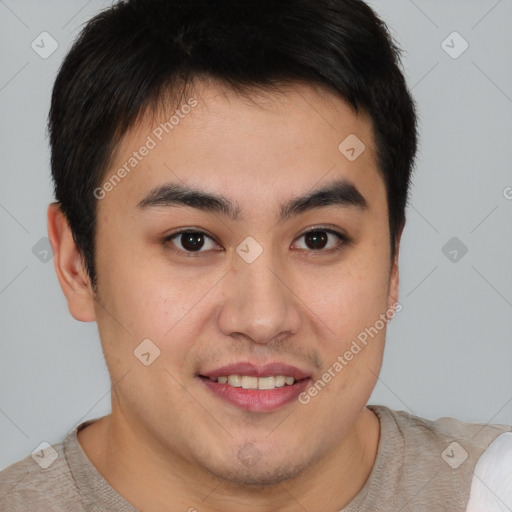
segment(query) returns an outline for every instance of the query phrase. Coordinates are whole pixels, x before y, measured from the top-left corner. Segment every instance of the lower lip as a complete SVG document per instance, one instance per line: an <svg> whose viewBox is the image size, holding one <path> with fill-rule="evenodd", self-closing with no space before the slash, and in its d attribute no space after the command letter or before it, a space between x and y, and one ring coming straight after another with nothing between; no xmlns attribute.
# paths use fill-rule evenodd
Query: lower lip
<svg viewBox="0 0 512 512"><path fill-rule="evenodd" d="M309 378L299 380L292 385L287 385L269 390L247 389L239 387L234 387L227 384L221 384L204 377L200 377L200 380L216 395L239 408L250 411L257 412L267 412L275 410L296 399L300 393L306 389L310 380Z"/></svg>

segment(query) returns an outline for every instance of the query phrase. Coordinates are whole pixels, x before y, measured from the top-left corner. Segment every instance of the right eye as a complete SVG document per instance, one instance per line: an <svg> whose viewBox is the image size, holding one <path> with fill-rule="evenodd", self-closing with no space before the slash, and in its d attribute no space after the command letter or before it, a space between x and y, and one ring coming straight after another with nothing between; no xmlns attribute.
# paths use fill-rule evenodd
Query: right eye
<svg viewBox="0 0 512 512"><path fill-rule="evenodd" d="M212 238L205 233L201 231L187 229L173 234L165 238L164 243L171 242L172 246L171 250L182 253L192 255L196 253L206 252L214 248L217 244Z"/></svg>

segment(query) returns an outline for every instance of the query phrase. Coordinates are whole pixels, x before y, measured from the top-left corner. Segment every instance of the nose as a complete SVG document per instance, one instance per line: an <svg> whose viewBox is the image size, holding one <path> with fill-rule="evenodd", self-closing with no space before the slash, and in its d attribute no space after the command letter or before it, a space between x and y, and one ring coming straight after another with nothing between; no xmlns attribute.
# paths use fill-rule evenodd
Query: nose
<svg viewBox="0 0 512 512"><path fill-rule="evenodd" d="M297 333L301 325L300 301L293 292L293 285L291 281L290 274L281 267L264 251L258 259L249 264L235 254L232 272L227 277L223 284L224 288L224 301L218 319L220 329L226 336L248 338L255 343L262 344L267 344L286 335L291 335Z"/></svg>

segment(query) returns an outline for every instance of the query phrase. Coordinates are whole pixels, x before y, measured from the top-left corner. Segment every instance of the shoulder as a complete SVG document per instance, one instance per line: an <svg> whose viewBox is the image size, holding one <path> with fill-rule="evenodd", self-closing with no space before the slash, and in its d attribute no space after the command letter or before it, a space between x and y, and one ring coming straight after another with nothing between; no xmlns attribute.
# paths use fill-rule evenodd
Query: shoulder
<svg viewBox="0 0 512 512"><path fill-rule="evenodd" d="M500 493L505 494L504 489L510 488L512 461L512 427L508 425L466 422L452 417L443 417L436 419L428 419L403 411L393 410L384 406L369 406L377 415L381 421L381 433L383 437L383 449L389 462L386 466L386 478L393 474L398 494L402 494L415 505L414 510L429 507L440 510L479 512L492 512L505 509L480 508L466 509L471 499L478 499L482 486L489 485L486 481L495 482Z"/></svg>
<svg viewBox="0 0 512 512"><path fill-rule="evenodd" d="M5 512L24 512L28 510L44 510L53 512L68 511L78 512L82 510L78 505L81 501L79 492L76 486L64 453L64 441L51 445L47 445L40 450L9 466L0 472L0 511Z"/></svg>
<svg viewBox="0 0 512 512"><path fill-rule="evenodd" d="M511 433L512 429L511 425L468 422L451 417L441 417L435 420L418 416L405 411L395 410L382 406L369 406L381 417L385 417L387 421L392 423L403 439L408 442L410 448L413 448L412 442L417 441L423 444L418 445L418 451L425 447L426 442L429 446L448 447L450 442L458 442L462 448L466 447L474 453L481 455L497 437L504 433Z"/></svg>

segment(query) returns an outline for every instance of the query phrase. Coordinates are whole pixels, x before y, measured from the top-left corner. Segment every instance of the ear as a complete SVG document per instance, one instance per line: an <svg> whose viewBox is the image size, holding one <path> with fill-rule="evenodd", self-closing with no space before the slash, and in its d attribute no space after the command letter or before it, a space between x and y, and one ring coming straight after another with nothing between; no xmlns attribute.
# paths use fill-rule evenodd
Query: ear
<svg viewBox="0 0 512 512"><path fill-rule="evenodd" d="M82 257L75 244L67 219L61 209L59 203L54 202L49 205L47 213L49 239L52 247L54 264L58 280L66 298L71 315L77 320L85 322L95 321L94 296L91 284Z"/></svg>
<svg viewBox="0 0 512 512"><path fill-rule="evenodd" d="M399 292L399 252L401 236L403 231L404 226L403 224L397 234L395 242L395 252L392 264L391 265L389 281L388 286L388 308L392 309L392 306L398 302Z"/></svg>

